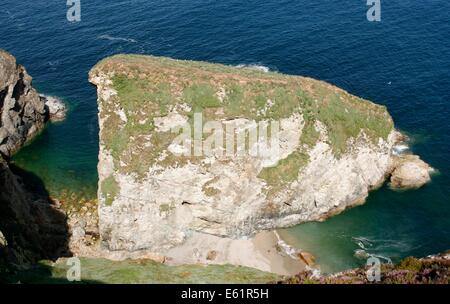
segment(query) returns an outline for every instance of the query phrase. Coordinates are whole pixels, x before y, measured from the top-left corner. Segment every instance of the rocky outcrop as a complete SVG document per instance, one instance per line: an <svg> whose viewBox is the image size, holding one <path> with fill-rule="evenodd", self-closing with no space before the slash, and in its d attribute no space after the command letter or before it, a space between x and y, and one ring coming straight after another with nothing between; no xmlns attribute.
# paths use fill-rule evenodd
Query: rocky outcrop
<svg viewBox="0 0 450 304"><path fill-rule="evenodd" d="M52 96L40 95L40 97L44 102L45 105L48 110L48 114L50 121L54 121L55 122L64 120L66 118L67 110L66 106L65 105L61 100L57 98Z"/></svg>
<svg viewBox="0 0 450 304"><path fill-rule="evenodd" d="M27 73L24 67L17 64L15 58L7 52L0 50L0 265L0 275L12 265L21 267L45 258L53 259L68 253L68 230L65 216L49 197L42 182L36 176L8 164L3 157L8 158L42 129L50 116L49 103L46 104L47 98L40 97L36 90L31 86L32 78Z"/></svg>
<svg viewBox="0 0 450 304"><path fill-rule="evenodd" d="M404 189L409 189L420 188L431 180L430 174L435 170L416 155L401 155L393 158L393 165L394 169L390 179L390 183L393 188Z"/></svg>
<svg viewBox="0 0 450 304"><path fill-rule="evenodd" d="M97 86L98 96L100 133L99 176L99 218L100 234L104 245L111 250L124 251L152 250L161 254L182 244L194 234L208 234L228 238L251 237L260 231L289 226L308 221L322 220L347 208L364 202L370 190L380 186L392 171L393 148L399 138L389 114L385 108L354 96L327 83L307 78L235 68L212 64L133 55L119 55L104 60L90 71L90 81ZM253 136L252 130L258 129L258 135L268 124L275 132L265 137ZM198 127L204 127L196 137L195 132Z"/></svg>
<svg viewBox="0 0 450 304"><path fill-rule="evenodd" d="M27 142L31 138L44 128L45 124L48 120L59 121L64 119L67 111L66 107L62 101L54 97L41 95L32 87L32 77L29 75L24 67L16 63L16 59L10 54L0 49L0 153L5 157L9 157Z"/></svg>
<svg viewBox="0 0 450 304"><path fill-rule="evenodd" d="M37 92L32 86L32 79L23 66L17 64L15 58L7 52L0 50L0 153L7 157L11 155L21 147L26 141L30 139L43 128L48 118L48 110Z"/></svg>

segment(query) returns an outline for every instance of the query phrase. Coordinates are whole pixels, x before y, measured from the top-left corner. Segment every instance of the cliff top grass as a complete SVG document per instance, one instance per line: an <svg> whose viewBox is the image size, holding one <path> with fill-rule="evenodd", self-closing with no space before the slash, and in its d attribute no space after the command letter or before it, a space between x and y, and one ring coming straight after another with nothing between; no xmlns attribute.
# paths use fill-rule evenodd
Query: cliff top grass
<svg viewBox="0 0 450 304"><path fill-rule="evenodd" d="M203 62L177 60L161 57L134 55L117 55L103 60L94 67L89 75L94 76L100 73L109 77L117 94L107 100L100 100L100 113L106 127L101 130L100 140L112 154L117 163L116 167L123 173L134 173L138 176L143 176L150 166L154 164L161 152L165 150L177 135L170 132L155 132L154 117L164 117L175 108L179 113L191 118L195 112L203 112L203 122L210 120L227 120L237 118L245 118L257 121L286 118L297 112L302 113L306 124L299 142L310 148L319 140L319 134L314 126L317 120L327 127L329 143L337 157L346 152L348 140L357 137L362 130L377 144L379 138L386 139L393 128L393 122L385 107L352 95L345 91L327 83L309 78L228 66ZM262 172L262 177L270 183L278 183L287 166L295 171L305 164L306 151L299 151L280 165L280 170L269 168L267 172ZM173 166L190 160L195 162L195 158L189 159L169 156L160 164L164 166ZM120 117L119 110L126 114L126 122ZM188 105L187 109L179 105Z"/></svg>
<svg viewBox="0 0 450 304"><path fill-rule="evenodd" d="M80 258L81 272L81 281L72 283L89 284L168 284L174 283L183 284L187 283L198 284L212 283L215 284L224 283L231 284L252 283L252 284L273 282L281 279L283 277L277 275L246 267L227 265L191 265L169 266L149 260L136 260L114 261L96 258ZM57 283L66 284L71 283L67 279L67 273L70 268L67 264L67 259L60 259L55 263L47 261L42 261L33 268L18 273L8 278L11 283L19 282L24 283Z"/></svg>

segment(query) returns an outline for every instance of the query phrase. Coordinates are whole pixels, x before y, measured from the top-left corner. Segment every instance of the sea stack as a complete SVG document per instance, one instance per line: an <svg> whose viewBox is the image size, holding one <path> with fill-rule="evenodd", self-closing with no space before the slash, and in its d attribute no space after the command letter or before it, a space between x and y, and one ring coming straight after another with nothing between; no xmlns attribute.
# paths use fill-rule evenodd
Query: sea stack
<svg viewBox="0 0 450 304"><path fill-rule="evenodd" d="M104 245L111 250L136 251L146 249L163 254L172 248L181 245L194 234L205 234L235 239L250 238L260 231L286 227L309 221L321 220L365 201L369 191L381 185L393 170L393 148L398 138L393 121L386 108L350 94L330 84L310 78L258 71L202 62L184 61L158 57L131 55L117 55L100 61L90 72L90 81L97 86L100 130L99 179L98 197L100 234ZM252 127L266 125L278 130L275 143L269 134L271 146L276 148L273 153L254 153L267 143L267 138L259 138L243 146L251 153L240 153L238 138L240 133L251 134ZM179 136L187 128L188 137L200 126L201 134L181 143ZM231 154L227 154L218 142L226 143L231 135ZM205 147L212 142L216 144L205 154ZM221 128L224 133L214 132Z"/></svg>

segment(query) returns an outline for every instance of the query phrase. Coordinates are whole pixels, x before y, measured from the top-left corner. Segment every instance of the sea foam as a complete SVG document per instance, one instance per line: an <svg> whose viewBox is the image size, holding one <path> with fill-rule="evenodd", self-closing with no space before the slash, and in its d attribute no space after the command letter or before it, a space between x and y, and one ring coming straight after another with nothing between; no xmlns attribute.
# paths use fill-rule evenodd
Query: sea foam
<svg viewBox="0 0 450 304"><path fill-rule="evenodd" d="M138 42L134 39L130 38L116 37L108 35L101 35L96 38L98 39L114 41L120 41L134 43Z"/></svg>
<svg viewBox="0 0 450 304"><path fill-rule="evenodd" d="M242 68L255 70L267 73L268 72L271 70L267 67L262 65L254 64L239 64L235 66L238 68Z"/></svg>
<svg viewBox="0 0 450 304"><path fill-rule="evenodd" d="M409 146L405 144L398 144L400 145L395 145L393 148L393 153L394 155L398 155L402 154L407 151L409 150Z"/></svg>

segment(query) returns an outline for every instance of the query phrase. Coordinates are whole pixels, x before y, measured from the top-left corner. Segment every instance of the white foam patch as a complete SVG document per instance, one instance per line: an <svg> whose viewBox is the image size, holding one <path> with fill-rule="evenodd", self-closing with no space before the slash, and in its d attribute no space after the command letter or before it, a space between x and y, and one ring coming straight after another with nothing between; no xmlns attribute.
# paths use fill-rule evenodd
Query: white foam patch
<svg viewBox="0 0 450 304"><path fill-rule="evenodd" d="M372 253L368 250L375 251L380 251L384 247L386 247L386 243L389 243L388 239L383 241L381 240L371 240L365 237L352 237L352 239L360 249L356 249L354 252L354 257L361 259L367 259L370 257L374 257L379 259L385 262L385 263L392 264L392 260L388 257L378 254ZM374 243L378 243L380 245L375 246ZM387 246L390 247L392 246Z"/></svg>
<svg viewBox="0 0 450 304"><path fill-rule="evenodd" d="M402 154L407 151L409 150L409 146L405 144L398 144L400 145L395 145L393 148L393 153L394 155L398 155Z"/></svg>
<svg viewBox="0 0 450 304"><path fill-rule="evenodd" d="M289 256L294 259L298 259L297 253L300 251L296 249L289 245L283 240L281 238L277 232L275 230L274 232L277 238L277 243L283 251L283 252Z"/></svg>
<svg viewBox="0 0 450 304"><path fill-rule="evenodd" d="M134 43L138 42L134 39L130 38L116 37L108 35L101 35L96 38L98 39L113 41L119 41L126 42Z"/></svg>
<svg viewBox="0 0 450 304"><path fill-rule="evenodd" d="M240 64L235 67L240 68L242 68L255 70L267 73L268 72L271 70L267 67L262 65L254 64Z"/></svg>

